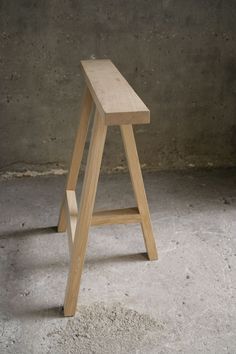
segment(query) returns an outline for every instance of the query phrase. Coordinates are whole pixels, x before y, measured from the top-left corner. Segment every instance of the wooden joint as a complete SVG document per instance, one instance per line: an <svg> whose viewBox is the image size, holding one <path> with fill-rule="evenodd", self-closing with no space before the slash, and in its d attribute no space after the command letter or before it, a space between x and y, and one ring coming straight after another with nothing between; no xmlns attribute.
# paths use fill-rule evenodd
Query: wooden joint
<svg viewBox="0 0 236 354"><path fill-rule="evenodd" d="M112 210L98 211L93 213L91 222L91 226L97 226L115 224L141 223L141 216L137 207L133 207L129 208L117 209ZM74 237L77 223L78 219L78 209L77 204L76 195L75 191L71 190L66 190L67 222L67 226L68 238L70 253L71 255L74 241Z"/></svg>
<svg viewBox="0 0 236 354"><path fill-rule="evenodd" d="M69 247L70 255L72 254L72 250L73 246L75 233L78 217L78 210L76 196L75 191L69 190L67 190L66 193L67 219L67 230Z"/></svg>

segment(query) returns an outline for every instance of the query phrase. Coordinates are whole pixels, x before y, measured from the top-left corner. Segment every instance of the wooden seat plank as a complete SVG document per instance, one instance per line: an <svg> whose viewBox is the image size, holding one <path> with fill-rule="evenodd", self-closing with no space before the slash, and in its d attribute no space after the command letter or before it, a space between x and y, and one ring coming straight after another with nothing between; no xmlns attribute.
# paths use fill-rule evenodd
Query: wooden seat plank
<svg viewBox="0 0 236 354"><path fill-rule="evenodd" d="M104 117L106 125L135 124L145 124L150 123L150 111L126 80L111 61L102 59L98 60L83 60L81 63L87 85L98 109L101 117Z"/></svg>

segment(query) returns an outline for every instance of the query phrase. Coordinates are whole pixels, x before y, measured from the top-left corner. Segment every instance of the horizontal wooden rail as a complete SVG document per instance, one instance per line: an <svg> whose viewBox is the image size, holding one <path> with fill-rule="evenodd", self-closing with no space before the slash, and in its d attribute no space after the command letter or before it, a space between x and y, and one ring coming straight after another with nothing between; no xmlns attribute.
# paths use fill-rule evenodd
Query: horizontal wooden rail
<svg viewBox="0 0 236 354"><path fill-rule="evenodd" d="M138 208L134 207L132 208L118 209L114 210L102 211L95 212L92 217L92 220L91 224L92 226L99 225L120 224L136 223L140 223L141 222L141 218L139 213Z"/></svg>
<svg viewBox="0 0 236 354"><path fill-rule="evenodd" d="M94 212L92 217L91 226L107 225L114 224L141 223L141 217L139 211L137 207L133 207L131 208L117 209L105 211L100 211ZM69 240L69 245L70 249L73 244L74 236L77 222L78 214L78 210L75 191L67 190L66 193L67 216L67 220Z"/></svg>

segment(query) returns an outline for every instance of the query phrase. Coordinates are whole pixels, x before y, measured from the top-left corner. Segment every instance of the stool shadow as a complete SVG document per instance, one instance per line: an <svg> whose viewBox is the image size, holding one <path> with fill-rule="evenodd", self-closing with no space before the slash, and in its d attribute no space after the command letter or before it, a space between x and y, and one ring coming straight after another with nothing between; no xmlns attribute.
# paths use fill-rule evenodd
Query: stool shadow
<svg viewBox="0 0 236 354"><path fill-rule="evenodd" d="M59 318L64 318L63 307L61 306L54 306L50 308L35 309L27 310L23 312L17 317L32 318L30 319L39 318L52 318L50 319Z"/></svg>
<svg viewBox="0 0 236 354"><path fill-rule="evenodd" d="M148 258L147 253L135 253L130 254L123 254L106 256L98 257L88 257L85 262L86 265L91 266L99 264L104 264L111 263L109 264L116 263L128 263L133 262L148 261Z"/></svg>
<svg viewBox="0 0 236 354"><path fill-rule="evenodd" d="M64 315L63 310L63 306L52 306L54 307L30 308L29 310L28 306L26 309L24 306L22 310L11 311L11 316L15 316L13 317L16 318L23 320L34 319L39 319L43 320L44 318L47 319L54 319L65 318Z"/></svg>
<svg viewBox="0 0 236 354"><path fill-rule="evenodd" d="M62 306L54 306L48 307L42 304L42 308L37 303L34 309L33 304L27 304L27 306L22 302L21 306L13 306L6 300L6 309L9 314L14 317L23 319L44 319L42 318L55 319L64 318L63 310ZM60 267L68 269L68 265L66 259L59 261L53 263L53 260L48 263L44 261L42 264L38 263L35 259L31 264L31 258L29 264L24 264L21 268L21 263L16 254L14 261L15 269L8 269L8 272L11 272L11 279L14 279L13 287L10 292L13 294L19 293L21 281L19 275L29 267L30 272L39 270L41 271L51 267L56 268ZM86 267L95 267L99 264L110 264L108 265L123 263L137 263L141 261L147 261L147 253L132 253L130 254L109 254L108 256L104 255L96 256L98 255L88 255L86 258ZM24 228L16 230L6 230L6 233L1 229L0 235L0 239L20 239L52 234L57 233L57 226L49 226L51 227L28 228ZM4 312L3 308L0 312ZM35 302L32 298L31 301ZM9 266L10 268L10 261Z"/></svg>
<svg viewBox="0 0 236 354"><path fill-rule="evenodd" d="M22 228L22 229L13 230L1 231L0 235L0 239L11 238L22 238L34 236L39 235L45 235L55 233L57 233L57 226L54 226L50 227L46 227L32 228L26 229Z"/></svg>

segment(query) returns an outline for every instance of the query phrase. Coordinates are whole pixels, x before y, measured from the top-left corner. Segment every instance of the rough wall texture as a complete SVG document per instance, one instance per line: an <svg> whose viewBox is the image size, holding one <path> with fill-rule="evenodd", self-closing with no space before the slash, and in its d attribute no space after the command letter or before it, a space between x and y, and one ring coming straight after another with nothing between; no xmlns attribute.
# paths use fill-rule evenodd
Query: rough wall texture
<svg viewBox="0 0 236 354"><path fill-rule="evenodd" d="M151 110L151 125L136 127L136 135L141 161L146 167L154 169L183 168L190 166L227 166L236 164L236 42L236 2L232 0L150 0L122 1L54 0L48 1L24 0L13 1L1 0L0 4L1 18L0 46L1 104L0 129L0 169L5 170L12 170L33 165L37 168L49 168L55 165L66 167L69 161L78 119L79 104L84 83L79 66L80 59L93 58L111 58ZM111 128L108 135L103 165L106 170L122 169L124 157L118 128Z"/></svg>

